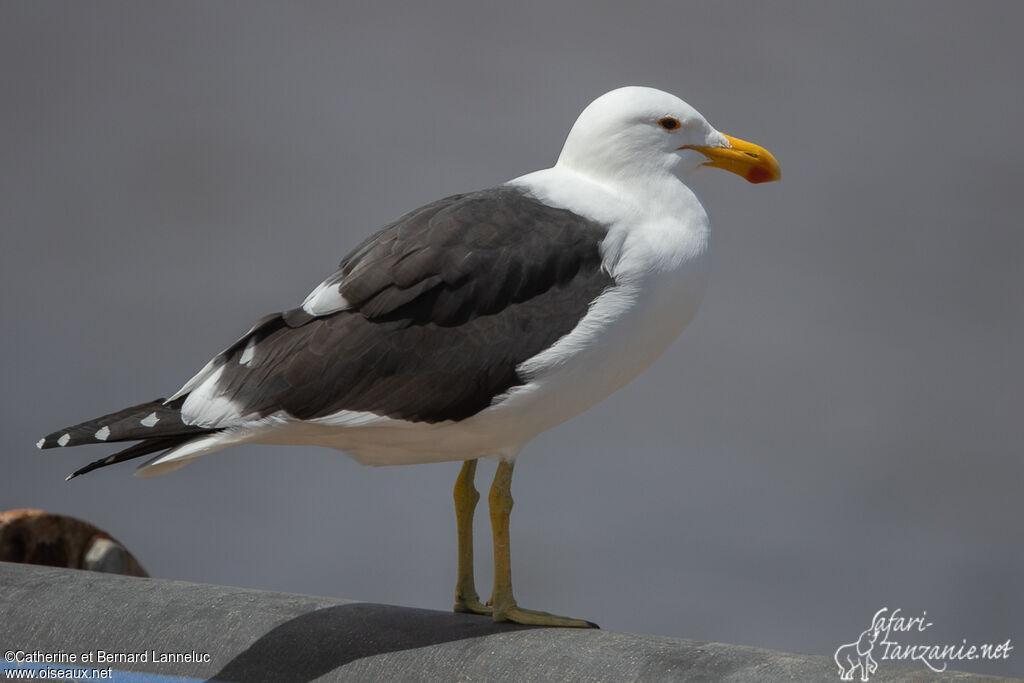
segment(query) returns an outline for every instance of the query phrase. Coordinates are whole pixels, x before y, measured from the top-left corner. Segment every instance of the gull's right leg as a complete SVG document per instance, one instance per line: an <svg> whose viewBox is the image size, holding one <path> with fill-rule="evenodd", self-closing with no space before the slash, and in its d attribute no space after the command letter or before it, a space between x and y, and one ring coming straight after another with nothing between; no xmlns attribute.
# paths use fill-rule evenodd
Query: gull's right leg
<svg viewBox="0 0 1024 683"><path fill-rule="evenodd" d="M510 489L514 463L503 460L499 463L489 496L489 503L493 537L495 576L491 602L493 609L493 617L496 622L508 621L520 624L557 627L590 628L599 628L596 624L584 620L560 616L540 611L525 609L518 606L512 592L511 577L509 531L509 523L513 502Z"/></svg>

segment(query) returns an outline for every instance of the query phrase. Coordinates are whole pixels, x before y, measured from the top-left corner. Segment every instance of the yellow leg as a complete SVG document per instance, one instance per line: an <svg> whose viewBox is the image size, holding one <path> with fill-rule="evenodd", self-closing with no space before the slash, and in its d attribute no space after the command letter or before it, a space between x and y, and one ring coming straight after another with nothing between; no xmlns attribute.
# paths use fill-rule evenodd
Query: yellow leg
<svg viewBox="0 0 1024 683"><path fill-rule="evenodd" d="M544 612L519 608L513 596L511 581L509 527L510 514L513 504L510 487L513 470L513 462L500 461L489 495L490 516L492 524L493 536L495 579L491 602L493 609L493 617L496 622L510 621L514 623L558 627L597 628L596 624L583 620L559 616Z"/></svg>
<svg viewBox="0 0 1024 683"><path fill-rule="evenodd" d="M478 460L474 459L464 462L454 488L454 497L457 525L458 555L458 567L454 611L488 615L492 613L491 608L482 604L476 591L474 581L473 544L473 516L480 495L473 485Z"/></svg>

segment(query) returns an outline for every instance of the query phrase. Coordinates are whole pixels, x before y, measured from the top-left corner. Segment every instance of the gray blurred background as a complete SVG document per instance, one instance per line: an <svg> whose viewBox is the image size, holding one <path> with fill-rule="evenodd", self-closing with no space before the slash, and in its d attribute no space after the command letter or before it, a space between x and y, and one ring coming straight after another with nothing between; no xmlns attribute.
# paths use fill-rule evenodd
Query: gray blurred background
<svg viewBox="0 0 1024 683"><path fill-rule="evenodd" d="M64 484L63 476L113 447L37 452L33 442L51 430L141 401L167 395L262 314L295 306L363 236L409 209L446 194L489 186L552 163L577 113L595 96L624 84L647 84L680 94L721 130L768 147L783 164L783 183L755 187L728 173L708 171L697 186L715 222L716 255L710 290L695 322L655 368L591 411L531 442L517 469L512 533L515 584L521 604L594 620L605 628L827 654L857 637L880 607L927 615L934 625L914 643L1019 642L1024 638L1022 407L1024 403L1024 191L1021 3L674 3L428 3L372 7L330 3L0 3L0 295L3 305L0 508L38 507L87 519L122 540L154 576L444 609L452 604L456 547L451 491L458 464L369 469L325 448L245 447L210 456L163 479L136 480L127 464ZM490 591L490 536L485 514L477 518L478 584ZM1001 664L959 663L959 669L1024 675L1024 649ZM488 463L477 480L483 490L494 468Z"/></svg>

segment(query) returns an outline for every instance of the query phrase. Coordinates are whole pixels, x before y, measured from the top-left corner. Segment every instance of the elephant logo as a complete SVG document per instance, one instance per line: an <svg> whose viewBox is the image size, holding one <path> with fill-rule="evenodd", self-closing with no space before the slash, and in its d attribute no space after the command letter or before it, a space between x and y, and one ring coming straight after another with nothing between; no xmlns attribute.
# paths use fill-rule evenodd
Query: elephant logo
<svg viewBox="0 0 1024 683"><path fill-rule="evenodd" d="M879 626L875 623L872 627L862 632L857 641L842 645L836 650L834 658L839 668L840 679L846 681L852 681L856 672L860 669L860 681L865 682L869 680L869 675L877 670L878 664L871 654L880 632Z"/></svg>

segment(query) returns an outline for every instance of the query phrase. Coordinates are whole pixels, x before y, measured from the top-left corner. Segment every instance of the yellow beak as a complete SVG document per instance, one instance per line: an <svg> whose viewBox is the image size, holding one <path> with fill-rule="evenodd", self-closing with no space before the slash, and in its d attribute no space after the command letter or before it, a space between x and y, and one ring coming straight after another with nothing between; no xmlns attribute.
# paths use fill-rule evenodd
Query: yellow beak
<svg viewBox="0 0 1024 683"><path fill-rule="evenodd" d="M693 149L705 155L710 160L701 165L724 169L739 175L752 183L779 181L781 177L781 170L777 161L771 153L758 145L723 134L730 144L730 147L716 147L687 145L679 149Z"/></svg>

